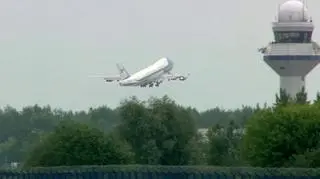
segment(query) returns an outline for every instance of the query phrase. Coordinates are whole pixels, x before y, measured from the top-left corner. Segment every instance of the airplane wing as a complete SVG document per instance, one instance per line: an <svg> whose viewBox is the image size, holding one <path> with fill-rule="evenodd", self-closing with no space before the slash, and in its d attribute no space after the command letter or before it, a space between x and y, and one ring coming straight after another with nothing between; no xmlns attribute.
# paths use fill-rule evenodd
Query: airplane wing
<svg viewBox="0 0 320 179"><path fill-rule="evenodd" d="M189 76L191 74L188 73L187 75L173 74L169 73L169 74L164 75L165 78L170 81L171 80L178 80L182 81L186 80Z"/></svg>
<svg viewBox="0 0 320 179"><path fill-rule="evenodd" d="M127 71L123 66L124 65L117 64L118 72L119 70L119 75L115 76L110 76L100 75L90 76L92 77L99 78L103 78L106 82L119 81L127 78L131 76L130 75Z"/></svg>
<svg viewBox="0 0 320 179"><path fill-rule="evenodd" d="M92 77L97 78L101 78L105 80L107 82L118 81L122 79L119 74L119 76L108 76L100 75L96 75L94 76L89 76Z"/></svg>

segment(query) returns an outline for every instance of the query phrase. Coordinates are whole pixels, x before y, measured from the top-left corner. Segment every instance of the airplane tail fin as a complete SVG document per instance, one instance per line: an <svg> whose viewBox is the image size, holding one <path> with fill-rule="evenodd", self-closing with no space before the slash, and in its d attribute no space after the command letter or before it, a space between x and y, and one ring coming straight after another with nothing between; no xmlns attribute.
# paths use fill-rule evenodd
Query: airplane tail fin
<svg viewBox="0 0 320 179"><path fill-rule="evenodd" d="M116 64L120 74L121 79L125 79L129 77L130 77L130 75L124 67L124 66L120 64Z"/></svg>

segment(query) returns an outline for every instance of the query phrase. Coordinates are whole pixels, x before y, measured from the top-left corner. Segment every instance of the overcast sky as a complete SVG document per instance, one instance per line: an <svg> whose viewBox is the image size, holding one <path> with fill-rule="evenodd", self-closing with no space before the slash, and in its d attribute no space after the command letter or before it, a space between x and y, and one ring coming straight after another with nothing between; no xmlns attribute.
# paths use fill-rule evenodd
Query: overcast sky
<svg viewBox="0 0 320 179"><path fill-rule="evenodd" d="M0 77L1 81L0 96L0 106L8 104L19 109L23 106L37 104L44 105L49 104L54 107L76 110L86 109L91 106L107 105L113 108L117 106L119 102L127 97L134 95L141 99L146 99L152 96L159 96L168 95L180 104L193 106L201 110L218 106L227 109L267 102L271 104L274 100L279 87L279 77L266 65L257 49L265 45L273 39L271 23L275 18L278 6L283 0L258 1L254 0L231 1L203 0L163 0L159 1L147 0L33 0L27 1L12 0L0 2L0 20L1 24L0 43ZM176 63L173 72L184 74L190 72L191 76L187 81L166 83L157 88L130 88L120 87L116 84L106 84L103 80L87 77L93 74L118 74L115 63L122 63L126 68L131 73L149 65L163 56L169 57ZM314 40L320 42L320 32L316 29L320 27L320 0L308 0L309 13L313 18L316 28L313 36ZM307 76L307 88L310 99L314 99L316 91L320 89L320 65Z"/></svg>

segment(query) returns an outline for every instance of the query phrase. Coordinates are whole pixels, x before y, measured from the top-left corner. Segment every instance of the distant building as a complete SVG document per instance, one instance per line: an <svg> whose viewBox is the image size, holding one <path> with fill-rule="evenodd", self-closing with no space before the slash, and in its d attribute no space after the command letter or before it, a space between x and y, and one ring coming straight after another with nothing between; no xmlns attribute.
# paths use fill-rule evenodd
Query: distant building
<svg viewBox="0 0 320 179"><path fill-rule="evenodd" d="M198 132L202 137L204 142L207 142L208 140L207 134L208 130L208 128L200 128L199 127Z"/></svg>
<svg viewBox="0 0 320 179"><path fill-rule="evenodd" d="M10 165L11 168L14 169L19 167L19 163L17 162L11 162Z"/></svg>
<svg viewBox="0 0 320 179"><path fill-rule="evenodd" d="M209 129L207 128L200 128L199 127L198 132L202 137L204 142L208 142L209 140L207 134ZM233 130L233 134L243 134L241 135L245 134L245 129L243 128L238 128L240 129L235 129ZM223 128L219 130L221 131L219 132L224 132L225 129Z"/></svg>
<svg viewBox="0 0 320 179"><path fill-rule="evenodd" d="M20 165L20 163L18 162L10 162L12 163L7 163L1 166L0 167L0 168L9 169L15 169L19 167Z"/></svg>

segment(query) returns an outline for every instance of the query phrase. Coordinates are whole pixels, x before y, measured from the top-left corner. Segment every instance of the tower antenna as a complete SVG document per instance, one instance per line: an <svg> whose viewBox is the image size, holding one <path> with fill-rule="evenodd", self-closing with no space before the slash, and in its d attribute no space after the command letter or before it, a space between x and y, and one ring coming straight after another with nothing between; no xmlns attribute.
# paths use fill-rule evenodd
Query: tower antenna
<svg viewBox="0 0 320 179"><path fill-rule="evenodd" d="M305 14L304 10L305 12L306 0L302 0L303 5L302 10L302 16L303 20L302 18L303 21L307 21L307 19L305 19Z"/></svg>
<svg viewBox="0 0 320 179"><path fill-rule="evenodd" d="M277 16L277 20L279 23L279 16L280 8L280 4L278 4L278 10L277 14L278 18Z"/></svg>
<svg viewBox="0 0 320 179"><path fill-rule="evenodd" d="M307 0L303 0L306 1L304 3L306 8L308 8L307 5Z"/></svg>

